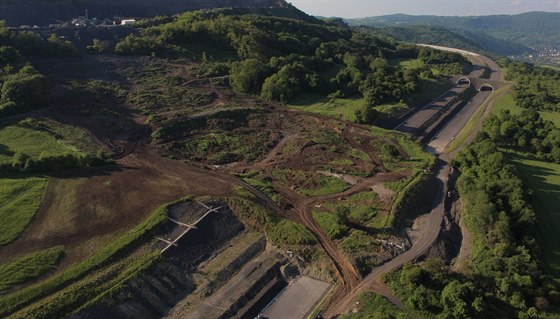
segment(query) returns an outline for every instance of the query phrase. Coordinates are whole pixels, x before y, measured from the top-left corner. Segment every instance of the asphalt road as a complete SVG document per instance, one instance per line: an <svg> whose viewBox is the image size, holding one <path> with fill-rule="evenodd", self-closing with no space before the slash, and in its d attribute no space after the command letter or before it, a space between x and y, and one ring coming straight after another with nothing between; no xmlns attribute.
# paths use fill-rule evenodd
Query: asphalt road
<svg viewBox="0 0 560 319"><path fill-rule="evenodd" d="M438 132L435 135L427 145L436 154L441 154L447 145L452 142L455 137L459 134L473 115L484 102L491 94L493 92L487 91L478 93L458 114L457 114Z"/></svg>
<svg viewBox="0 0 560 319"><path fill-rule="evenodd" d="M432 101L403 122L398 125L395 129L402 132L412 134L416 134L418 129L433 116L454 99L460 93L464 91L468 87L465 85L455 85L450 89L443 94Z"/></svg>
<svg viewBox="0 0 560 319"><path fill-rule="evenodd" d="M396 270L407 262L414 260L426 253L430 249L438 238L442 225L445 209L444 205L447 192L447 184L450 171L450 167L446 160L439 159L436 168L437 172L438 186L434 193L434 206L431 212L416 219L411 236L412 247L407 251L378 267L374 268L370 274L355 288L339 303L327 312L327 317L348 311L359 292L368 288L379 294L384 296L394 304L401 308L406 308L402 303L381 280L383 274ZM455 116L437 133L427 146L435 151L434 154L441 154L444 149L463 128L471 117L489 96L492 92L480 92ZM487 66L491 68L490 80L501 80L501 70L495 62L478 54L450 48L435 47L442 50L457 52L467 55L477 66L469 76L480 76L484 71L483 67ZM422 119L430 119L430 114L434 109L433 104L445 103L446 93L432 102L395 128L401 131L409 131L411 127L419 127L423 124ZM450 90L456 90L456 86Z"/></svg>

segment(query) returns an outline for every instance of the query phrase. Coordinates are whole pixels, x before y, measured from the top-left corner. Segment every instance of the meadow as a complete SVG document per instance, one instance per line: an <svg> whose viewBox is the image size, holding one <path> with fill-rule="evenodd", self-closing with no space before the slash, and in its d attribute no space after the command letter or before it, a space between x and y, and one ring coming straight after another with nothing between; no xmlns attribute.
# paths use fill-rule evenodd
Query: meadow
<svg viewBox="0 0 560 319"><path fill-rule="evenodd" d="M532 204L536 212L538 232L537 238L539 242L542 254L542 259L548 270L556 276L560 275L560 240L560 213L559 209L560 205L560 164L549 163L539 159L530 154L517 152L509 150L505 150L506 158L514 165L519 175L530 189L533 191L532 200Z"/></svg>
<svg viewBox="0 0 560 319"><path fill-rule="evenodd" d="M4 264L0 264L0 293L17 285L36 278L45 273L54 269L64 256L64 249L60 246L59 246L48 249L27 255L10 261Z"/></svg>
<svg viewBox="0 0 560 319"><path fill-rule="evenodd" d="M45 177L30 176L28 177L20 177L0 178L0 246L7 244L16 239L25 229L39 209L43 194L47 181Z"/></svg>
<svg viewBox="0 0 560 319"><path fill-rule="evenodd" d="M84 152L95 153L95 145L91 139L83 130L56 122L52 120L46 119L37 120L33 119L26 119L16 124L7 126L0 128L0 164L11 163L14 155L19 153L28 155L31 159L35 160L42 156L54 156L68 153L73 154Z"/></svg>

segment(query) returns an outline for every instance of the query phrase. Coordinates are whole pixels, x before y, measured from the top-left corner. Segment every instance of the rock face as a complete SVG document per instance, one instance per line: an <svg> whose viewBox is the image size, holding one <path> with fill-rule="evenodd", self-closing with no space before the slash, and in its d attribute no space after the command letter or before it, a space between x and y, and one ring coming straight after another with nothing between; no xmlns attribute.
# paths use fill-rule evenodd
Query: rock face
<svg viewBox="0 0 560 319"><path fill-rule="evenodd" d="M170 15L185 11L209 8L232 7L255 8L285 7L290 6L283 0L214 0L210 1L204 0L49 0L0 0L0 19L6 21L7 26L34 25L44 26L62 21L66 21L79 16L84 16L87 8L89 18L111 18L115 16L124 17L152 17L158 15Z"/></svg>

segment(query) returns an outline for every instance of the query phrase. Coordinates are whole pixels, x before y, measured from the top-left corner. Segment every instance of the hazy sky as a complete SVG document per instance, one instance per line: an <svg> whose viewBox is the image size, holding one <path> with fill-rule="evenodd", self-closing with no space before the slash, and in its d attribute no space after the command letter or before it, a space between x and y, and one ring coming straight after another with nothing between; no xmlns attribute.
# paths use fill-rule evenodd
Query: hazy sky
<svg viewBox="0 0 560 319"><path fill-rule="evenodd" d="M479 15L502 14L514 14L532 11L539 11L560 12L560 0L441 0L290 0L287 1L309 14L329 17L334 16L348 18L353 18L382 15L397 13L402 13L418 15L426 14L437 15Z"/></svg>

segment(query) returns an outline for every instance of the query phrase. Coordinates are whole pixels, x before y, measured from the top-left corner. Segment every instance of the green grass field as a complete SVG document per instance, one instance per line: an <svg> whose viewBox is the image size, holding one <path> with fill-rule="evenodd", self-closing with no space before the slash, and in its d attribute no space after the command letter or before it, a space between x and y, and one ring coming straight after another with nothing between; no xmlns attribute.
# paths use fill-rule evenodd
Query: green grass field
<svg viewBox="0 0 560 319"><path fill-rule="evenodd" d="M0 265L0 292L11 288L17 285L36 278L50 270L53 270L60 261L64 255L64 251L63 247L59 246L20 257L5 264Z"/></svg>
<svg viewBox="0 0 560 319"><path fill-rule="evenodd" d="M270 223L266 228L267 238L272 242L278 245L307 245L316 243L316 239L311 232L302 225L291 221L286 219L282 219L276 223Z"/></svg>
<svg viewBox="0 0 560 319"><path fill-rule="evenodd" d="M273 173L274 177L279 181L290 187L294 187L295 191L303 195L312 196L317 196L338 193L342 192L350 188L349 184L339 178L325 175L319 173L299 170L277 169Z"/></svg>
<svg viewBox="0 0 560 319"><path fill-rule="evenodd" d="M424 66L425 65L423 61L419 59L411 59L399 58L397 59L390 59L389 62L392 65L398 65L406 69L415 68L420 68Z"/></svg>
<svg viewBox="0 0 560 319"><path fill-rule="evenodd" d="M517 105L511 93L499 97L496 99L492 108L492 113L497 114L503 110L509 110L513 114L519 114L524 109ZM551 121L558 127L560 127L560 112L546 111L540 111L539 113L543 119Z"/></svg>
<svg viewBox="0 0 560 319"><path fill-rule="evenodd" d="M363 102L363 98L348 98L344 99L340 98L333 99L316 94L303 94L298 97L289 103L289 107L304 111L316 113L336 118L342 118L349 121L355 121L356 119L355 114L356 110L360 108Z"/></svg>
<svg viewBox="0 0 560 319"><path fill-rule="evenodd" d="M47 179L42 177L23 177L19 178L0 178L0 245L4 245L12 241L22 233L38 210L39 209Z"/></svg>
<svg viewBox="0 0 560 319"><path fill-rule="evenodd" d="M50 120L38 120L26 119L16 124L0 128L0 164L7 163L11 163L13 155L18 152L27 154L33 159L37 159L41 154L48 155L58 155L68 153L95 152L95 145L91 139L85 132L80 129L69 126Z"/></svg>
<svg viewBox="0 0 560 319"><path fill-rule="evenodd" d="M331 239L339 239L343 237L348 233L349 227L344 224L344 220L339 215L331 213L321 212L314 212L313 215L314 218L322 229L324 230Z"/></svg>
<svg viewBox="0 0 560 319"><path fill-rule="evenodd" d="M341 319L348 319L369 318L373 319L382 318L409 318L410 316L405 312L394 305L384 297L369 291L367 291L360 294L357 301L357 311L352 313L343 315Z"/></svg>
<svg viewBox="0 0 560 319"><path fill-rule="evenodd" d="M549 163L536 158L530 154L524 154L511 151L505 152L507 160L514 164L520 176L523 180L533 191L533 203L537 218L538 236L539 242L543 256L543 260L549 271L556 276L560 275L560 232L560 164Z"/></svg>
<svg viewBox="0 0 560 319"><path fill-rule="evenodd" d="M408 106L413 108L419 106L425 105L448 90L453 85L450 81L444 79L440 80L436 80L430 79L420 78L418 83L418 87L413 93L408 96L405 100Z"/></svg>

